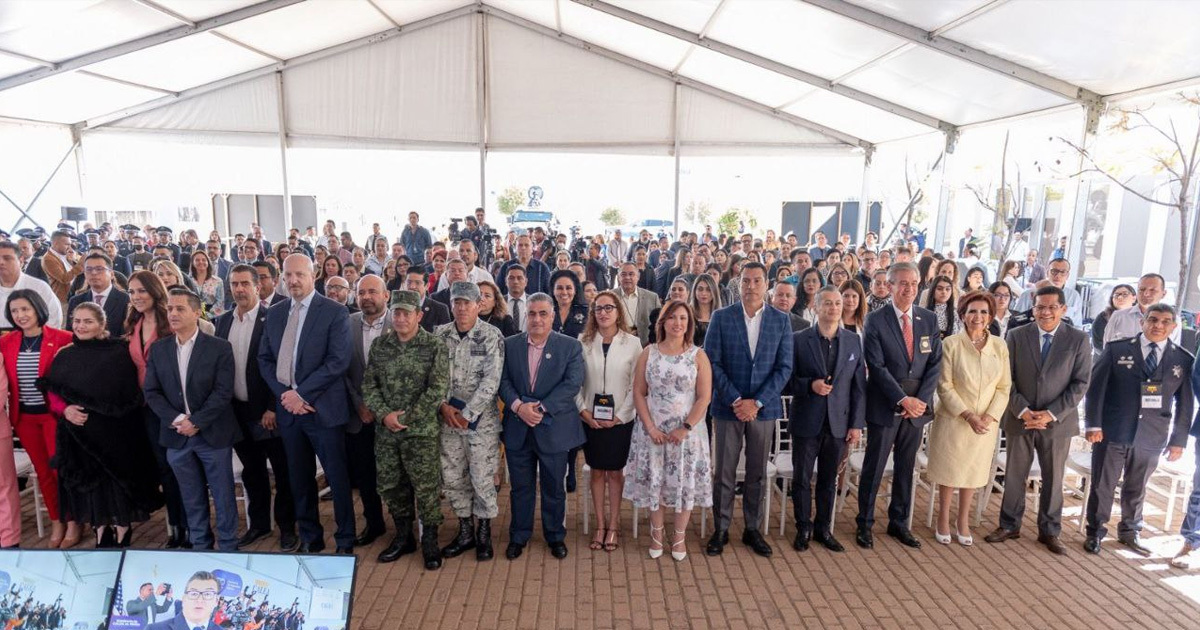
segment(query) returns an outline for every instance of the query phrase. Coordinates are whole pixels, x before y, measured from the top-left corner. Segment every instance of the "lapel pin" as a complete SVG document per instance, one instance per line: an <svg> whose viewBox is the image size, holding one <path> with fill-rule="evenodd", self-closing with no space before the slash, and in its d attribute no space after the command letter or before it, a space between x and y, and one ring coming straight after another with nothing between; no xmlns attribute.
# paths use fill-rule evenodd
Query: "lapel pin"
<svg viewBox="0 0 1200 630"><path fill-rule="evenodd" d="M1175 378L1181 378L1182 374L1182 367L1178 365L1172 366L1172 372Z"/></svg>
<svg viewBox="0 0 1200 630"><path fill-rule="evenodd" d="M548 353L545 354L545 359L548 359L546 360L552 359L552 354L548 352Z"/></svg>

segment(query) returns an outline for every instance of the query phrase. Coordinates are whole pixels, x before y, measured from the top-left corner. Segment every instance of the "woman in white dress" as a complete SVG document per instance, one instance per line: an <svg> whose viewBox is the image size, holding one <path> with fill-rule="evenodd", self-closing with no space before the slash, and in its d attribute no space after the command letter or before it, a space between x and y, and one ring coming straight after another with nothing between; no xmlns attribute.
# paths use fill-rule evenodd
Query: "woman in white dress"
<svg viewBox="0 0 1200 630"><path fill-rule="evenodd" d="M695 321L691 309L685 302L673 300L664 305L657 324L659 341L643 350L636 365L633 392L639 422L634 431L630 455L626 466L624 495L638 507L651 510L650 558L659 558L664 552L664 506L675 510L673 533L670 543L672 557L679 562L686 558L686 532L692 508L712 506L712 479L708 433L704 421L712 393L711 365L704 351L693 343Z"/></svg>

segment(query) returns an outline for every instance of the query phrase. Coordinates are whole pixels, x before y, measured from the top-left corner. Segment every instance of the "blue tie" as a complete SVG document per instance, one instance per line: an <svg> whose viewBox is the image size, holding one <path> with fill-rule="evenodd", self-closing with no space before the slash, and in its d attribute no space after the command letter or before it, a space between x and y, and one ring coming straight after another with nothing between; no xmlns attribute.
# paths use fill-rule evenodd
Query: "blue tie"
<svg viewBox="0 0 1200 630"><path fill-rule="evenodd" d="M1145 375L1147 379L1151 379L1156 372L1159 363L1157 355L1157 344L1153 342L1149 344L1150 351L1146 358L1145 365Z"/></svg>
<svg viewBox="0 0 1200 630"><path fill-rule="evenodd" d="M1045 333L1043 336L1043 340L1041 348L1041 361L1044 365L1050 350L1053 335L1049 333Z"/></svg>

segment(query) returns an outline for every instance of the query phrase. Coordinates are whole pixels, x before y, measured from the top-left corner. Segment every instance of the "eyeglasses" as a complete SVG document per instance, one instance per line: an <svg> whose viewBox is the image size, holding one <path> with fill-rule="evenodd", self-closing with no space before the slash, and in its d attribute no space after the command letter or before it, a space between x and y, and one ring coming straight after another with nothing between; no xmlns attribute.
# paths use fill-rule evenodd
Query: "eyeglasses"
<svg viewBox="0 0 1200 630"><path fill-rule="evenodd" d="M85 266L84 269L85 272L94 274L103 273L109 270L104 266Z"/></svg>
<svg viewBox="0 0 1200 630"><path fill-rule="evenodd" d="M1048 270L1050 275L1058 276L1067 275L1069 270L1056 269L1052 269Z"/></svg>
<svg viewBox="0 0 1200 630"><path fill-rule="evenodd" d="M218 592L209 590L210 591L187 590L184 594L187 599L196 600L212 601L217 598Z"/></svg>
<svg viewBox="0 0 1200 630"><path fill-rule="evenodd" d="M1133 297L1133 294L1127 291L1118 291L1113 293L1113 298L1126 298Z"/></svg>
<svg viewBox="0 0 1200 630"><path fill-rule="evenodd" d="M607 304L603 305L597 305L592 308L597 313L609 313L614 312L617 308L617 306L612 304Z"/></svg>

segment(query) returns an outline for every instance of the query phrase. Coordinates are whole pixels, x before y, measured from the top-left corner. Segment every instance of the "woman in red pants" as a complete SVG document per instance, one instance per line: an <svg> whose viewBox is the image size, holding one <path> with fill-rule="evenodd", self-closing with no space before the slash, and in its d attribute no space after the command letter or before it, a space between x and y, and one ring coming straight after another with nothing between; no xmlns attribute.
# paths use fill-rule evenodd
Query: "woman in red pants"
<svg viewBox="0 0 1200 630"><path fill-rule="evenodd" d="M52 524L49 548L68 548L78 543L80 536L79 526L70 515L60 515L58 507L58 478L49 461L55 454L56 420L51 414L45 396L35 383L46 371L58 350L71 343L71 333L45 326L48 316L48 307L40 295L29 289L18 289L10 294L5 305L7 317L18 330L0 338L0 349L9 386L9 417L16 435L31 459Z"/></svg>

